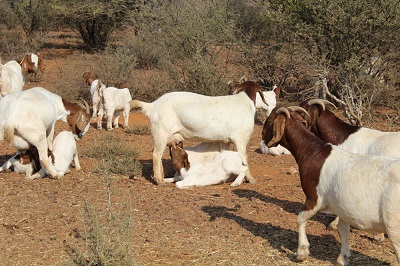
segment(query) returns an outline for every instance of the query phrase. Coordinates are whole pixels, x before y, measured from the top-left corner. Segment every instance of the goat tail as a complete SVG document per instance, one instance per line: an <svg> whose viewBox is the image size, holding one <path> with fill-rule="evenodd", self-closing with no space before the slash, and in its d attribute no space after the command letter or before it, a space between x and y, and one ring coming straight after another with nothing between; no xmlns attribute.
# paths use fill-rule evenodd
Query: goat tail
<svg viewBox="0 0 400 266"><path fill-rule="evenodd" d="M153 105L153 103L149 103L137 100L133 100L129 102L130 106L131 109L136 110L144 114L148 117L150 117L151 110Z"/></svg>
<svg viewBox="0 0 400 266"><path fill-rule="evenodd" d="M11 145L13 141L14 137L14 126L7 126L5 133L5 139L7 143Z"/></svg>

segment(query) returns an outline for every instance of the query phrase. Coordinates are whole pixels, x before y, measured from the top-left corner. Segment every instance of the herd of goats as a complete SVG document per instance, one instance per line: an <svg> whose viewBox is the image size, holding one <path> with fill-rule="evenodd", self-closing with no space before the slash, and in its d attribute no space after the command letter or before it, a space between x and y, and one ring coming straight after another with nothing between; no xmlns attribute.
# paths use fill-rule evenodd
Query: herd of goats
<svg viewBox="0 0 400 266"><path fill-rule="evenodd" d="M297 106L276 107L277 100L283 90L279 85L270 91L263 91L257 83L249 81L231 83L231 94L223 96L207 96L189 92L169 92L150 103L132 99L128 88L121 84L108 88L90 72L84 72L83 79L90 87L92 98L92 113L86 100L83 104L69 102L58 95L40 87L22 90L26 73L37 73L42 68L43 60L39 54L27 54L22 61L12 61L1 65L0 88L2 98L0 102L0 139L12 144L18 152L2 166L0 171L4 171L13 166L14 171L25 174L30 179L47 176L57 178L69 172L70 163L74 162L76 170L80 168L75 140L83 137L89 128L91 119L97 116L97 127L102 128L102 120L105 115L107 131L118 127L119 112L123 111L124 127L128 127L128 117L131 110L139 111L149 117L153 142L153 173L155 183L174 182L178 188L218 184L233 180L230 186L237 186L245 181L255 183L247 162L247 146L254 129L254 118L257 108L264 108L267 114L262 133L261 150L276 155L284 153L293 155L298 165L302 188L306 197L304 208L299 214L297 220L299 231L297 259L303 260L309 256L309 244L305 230L307 221L318 212L333 214L338 217L334 222L339 232L341 243L340 253L337 259L338 265L347 265L350 251L348 238L351 226L358 229L374 232L377 239L382 240L387 236L394 246L397 260L396 265L400 265L400 145L400 132L385 132L351 125L338 118L328 108L336 108L333 104L325 100L313 99L304 102ZM161 157L168 146L176 175L165 179ZM53 141L55 122L61 119L69 124L71 131L61 131ZM193 139L203 141L195 147L183 147L184 139ZM229 149L231 143L235 146L234 150Z"/></svg>

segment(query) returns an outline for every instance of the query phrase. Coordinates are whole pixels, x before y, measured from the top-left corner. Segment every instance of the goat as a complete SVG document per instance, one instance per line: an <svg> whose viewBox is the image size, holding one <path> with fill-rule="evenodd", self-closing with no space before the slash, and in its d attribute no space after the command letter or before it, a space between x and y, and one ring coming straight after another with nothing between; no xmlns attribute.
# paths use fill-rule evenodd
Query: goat
<svg viewBox="0 0 400 266"><path fill-rule="evenodd" d="M400 132L384 132L377 130L351 125L338 118L335 114L325 108L325 103L334 106L333 104L328 101L319 99L314 99L302 102L300 106L307 110L309 114L309 127L312 132L323 141L331 143L353 153L368 155L380 155L400 157L400 147L392 144L400 142ZM384 235L376 235L373 237L377 240L384 240ZM331 228L336 228L338 221L337 219L331 223Z"/></svg>
<svg viewBox="0 0 400 266"><path fill-rule="evenodd" d="M262 154L267 154L275 156L278 156L283 154L287 155L291 154L290 151L283 147L284 146L279 145L276 147L272 147L268 148L265 144L263 140L260 143L260 150Z"/></svg>
<svg viewBox="0 0 400 266"><path fill-rule="evenodd" d="M10 168L12 165L14 172L21 174L25 174L28 177L35 173L39 171L38 167L40 167L40 163L38 160L38 156L36 148L36 153L32 150L30 149L26 151L17 151L16 154L9 159L1 166L0 171L0 172L4 172Z"/></svg>
<svg viewBox="0 0 400 266"><path fill-rule="evenodd" d="M3 65L0 61L0 99L4 96L11 93L16 92L22 91L22 89L25 83L25 76L23 72L21 67L17 61L13 60L12 60Z"/></svg>
<svg viewBox="0 0 400 266"><path fill-rule="evenodd" d="M34 73L36 76L39 72L43 73L44 67L43 60L42 56L38 53L29 53L24 56L23 59L19 60L22 70L25 75L29 73Z"/></svg>
<svg viewBox="0 0 400 266"><path fill-rule="evenodd" d="M185 152L187 153L188 159L192 162L199 163L212 160L219 155L220 155L223 150L230 150L230 143L212 142L202 142L194 146L185 148ZM180 138L180 136L173 136L168 142L167 146L169 147L177 145L183 141L183 138ZM174 178L164 178L164 181L169 183L174 182L181 180L181 178L176 171Z"/></svg>
<svg viewBox="0 0 400 266"><path fill-rule="evenodd" d="M245 81L240 86L240 93L235 95L219 96L207 96L189 92L171 92L165 94L155 101L151 103L134 100L130 102L130 107L138 110L150 118L152 136L153 138L153 169L155 182L159 184L163 183L164 172L161 160L165 147L172 136L178 135L184 139L199 139L208 142L216 142L233 143L237 151L242 154L247 158L246 151L247 146L254 128L255 102L257 92L262 94L261 88L255 83L251 81ZM255 180L251 175L249 169L246 173L246 180L255 184ZM261 97L265 103L263 94Z"/></svg>
<svg viewBox="0 0 400 266"><path fill-rule="evenodd" d="M103 86L99 87L102 83L99 81L98 88L100 97L103 104L103 108L107 117L107 130L112 130L114 124L114 128L119 128L118 122L120 115L120 111L122 111L124 118L124 128L129 128L129 115L131 107L130 106L130 102L132 99L130 92L128 88L119 89L115 87L107 87ZM103 116L103 112L100 108L99 112L98 119ZM101 123L101 119L98 123L98 128L102 129ZM112 121L114 117L114 122Z"/></svg>
<svg viewBox="0 0 400 266"><path fill-rule="evenodd" d="M72 103L49 91L39 86L34 88L7 95L0 102L0 140L5 140L12 145L18 150L27 150L34 146L38 151L41 167L46 169L52 178L57 178L59 174L49 160L47 153L48 149L53 150L53 141L55 122L61 119L69 124L76 140L82 138L89 128L90 124L90 112L88 104L85 102L86 110L77 104Z"/></svg>
<svg viewBox="0 0 400 266"><path fill-rule="evenodd" d="M61 177L70 171L69 167L73 161L76 171L80 171L81 167L79 161L77 148L76 143L74 136L71 132L67 131L63 131L58 134L54 140L53 147L52 156L51 158L53 162L54 167ZM32 179L45 176L49 173L43 168L34 175L27 178Z"/></svg>
<svg viewBox="0 0 400 266"><path fill-rule="evenodd" d="M381 156L369 156L354 154L334 145L324 142L307 129L302 123L303 118L295 112L291 112L285 108L275 108L267 119L263 127L262 138L269 148L279 144L290 150L298 165L302 189L306 197L304 208L297 217L297 222L299 229L299 240L297 252L297 260L303 260L309 256L309 244L305 230L307 221L318 212L334 214L340 217L338 227L341 244L341 250L336 262L340 265L347 265L346 257L351 257L348 239L350 229L350 225L356 228L373 232L382 232L387 234L396 251L397 266L400 262L400 207L399 203L400 187L400 158Z"/></svg>
<svg viewBox="0 0 400 266"><path fill-rule="evenodd" d="M104 112L103 107L103 103L100 94L100 89L105 88L107 87L102 83L100 79L98 79L90 72L84 72L83 78L83 82L88 84L90 87L90 91L92 98L92 108L93 106L92 116L93 118L98 117L97 126L98 129L101 129L102 125L102 120Z"/></svg>
<svg viewBox="0 0 400 266"><path fill-rule="evenodd" d="M284 98L283 92L284 94L284 92L283 88L279 85L275 84L270 91L263 91L264 98L267 104L265 104L262 100L259 93L258 95L257 93L256 100L256 109L264 109L266 112L266 116L270 116L269 115L272 110L276 105L279 98ZM229 94L236 94L238 89L239 84L234 82L231 82L227 84L229 84L230 88Z"/></svg>
<svg viewBox="0 0 400 266"><path fill-rule="evenodd" d="M237 175L236 179L230 186L239 186L244 180L246 171L248 170L248 166L246 158L240 153L233 151L223 150L215 157L209 160L203 161L199 161L190 163L188 155L184 149L181 141L176 145L170 146L170 155L174 168L178 173L182 180L175 183L176 187L180 189L196 186L204 186L224 183L233 175Z"/></svg>

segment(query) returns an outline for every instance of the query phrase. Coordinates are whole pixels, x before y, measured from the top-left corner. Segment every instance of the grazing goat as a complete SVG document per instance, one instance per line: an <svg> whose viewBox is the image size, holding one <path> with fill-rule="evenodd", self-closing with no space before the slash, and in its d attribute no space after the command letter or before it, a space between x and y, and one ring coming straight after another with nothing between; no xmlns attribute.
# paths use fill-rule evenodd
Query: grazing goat
<svg viewBox="0 0 400 266"><path fill-rule="evenodd" d="M235 95L221 96L207 96L189 92L173 92L165 94L155 101L150 103L134 100L130 102L131 108L139 110L150 118L152 136L154 145L153 154L153 169L155 181L159 184L163 182L164 173L161 159L166 146L171 137L177 135L184 139L198 139L210 142L218 142L233 143L237 151L246 157L246 149L254 128L255 103L257 92L262 94L261 88L255 83L250 81L246 81L240 85L240 93ZM251 175L249 169L246 173L246 180L255 184L255 180ZM265 102L263 94L261 99Z"/></svg>
<svg viewBox="0 0 400 266"><path fill-rule="evenodd" d="M275 156L278 156L283 154L287 155L291 154L290 151L283 147L284 146L279 145L276 147L272 147L268 148L265 144L263 140L260 143L260 150L262 154L267 154Z"/></svg>
<svg viewBox="0 0 400 266"><path fill-rule="evenodd" d="M297 222L299 229L299 240L296 259L303 260L309 256L309 244L305 230L307 221L318 212L334 214L340 217L338 227L341 243L341 250L336 262L340 265L347 265L345 258L350 256L350 251L348 239L351 225L355 228L373 232L387 233L396 251L397 266L400 262L400 170L400 158L381 156L369 156L354 154L334 145L324 142L307 129L303 123L303 119L297 112L291 112L285 108L275 108L267 119L263 128L262 137L269 148L280 144L290 150L298 165L302 189L306 197L304 208L298 215Z"/></svg>
<svg viewBox="0 0 400 266"><path fill-rule="evenodd" d="M279 85L274 85L271 91L263 91L264 98L267 104L265 104L262 100L259 93L258 95L257 93L256 100L256 109L264 109L266 112L266 116L270 116L269 115L272 110L276 105L279 98L283 98L284 97L283 92L284 92L283 88ZM232 94L236 94L238 89L238 84L234 82L230 82L232 83L228 83L230 86L230 90L229 92L232 96Z"/></svg>
<svg viewBox="0 0 400 266"><path fill-rule="evenodd" d="M119 89L115 87L110 87L100 86L101 82L99 80L98 88L100 97L103 104L103 108L107 117L107 130L112 130L114 124L114 128L120 128L118 123L120 115L120 111L122 111L124 118L124 128L129 128L129 115L131 107L130 106L130 102L132 99L130 92L128 88ZM98 118L99 119L103 116L103 112L100 108ZM98 128L102 129L101 123L101 119L98 123ZM114 122L112 121L114 117Z"/></svg>
<svg viewBox="0 0 400 266"><path fill-rule="evenodd" d="M310 130L323 141L331 143L353 153L368 155L380 155L400 157L400 147L399 147L393 143L400 143L400 132L384 132L368 128L351 125L338 118L335 114L325 108L325 104L335 106L328 101L319 99L315 99L303 102L299 105L309 112L309 117L308 121ZM376 235L373 237L377 240L384 240L384 235ZM336 228L338 221L337 219L331 223L331 227Z"/></svg>
<svg viewBox="0 0 400 266"><path fill-rule="evenodd" d="M11 93L16 92L22 91L22 89L25 83L25 76L21 67L17 61L13 60L12 60L3 65L0 61L0 99L4 96Z"/></svg>
<svg viewBox="0 0 400 266"><path fill-rule="evenodd" d="M55 168L59 175L62 176L70 172L69 167L73 161L76 171L80 171L81 167L79 161L77 148L75 139L72 132L67 131L63 131L58 134L54 140L52 154L51 159L53 162ZM43 167L40 171L28 178L33 179L46 176L48 173Z"/></svg>
<svg viewBox="0 0 400 266"><path fill-rule="evenodd" d="M230 186L239 186L244 180L246 171L248 170L248 166L247 161L243 154L233 151L223 150L214 158L204 161L190 162L188 155L184 149L181 141L176 145L170 146L170 152L171 158L174 168L182 179L182 180L175 183L176 187L180 189L196 186L204 186L224 183L233 175L237 175L236 179Z"/></svg>
<svg viewBox="0 0 400 266"><path fill-rule="evenodd" d="M40 72L43 73L44 67L43 60L42 56L38 53L29 53L24 56L23 59L19 61L21 63L19 63L21 67L24 74L33 73L36 75Z"/></svg>
<svg viewBox="0 0 400 266"><path fill-rule="evenodd" d="M34 146L38 151L41 167L46 169L49 174L54 178L60 175L51 163L48 157L48 149L53 150L53 141L55 122L61 119L69 124L76 140L82 138L89 128L90 124L90 112L88 104L85 102L86 110L77 104L74 104L65 100L59 96L41 87L34 88L7 95L0 102L0 140L5 140L13 145L18 150L27 150Z"/></svg>

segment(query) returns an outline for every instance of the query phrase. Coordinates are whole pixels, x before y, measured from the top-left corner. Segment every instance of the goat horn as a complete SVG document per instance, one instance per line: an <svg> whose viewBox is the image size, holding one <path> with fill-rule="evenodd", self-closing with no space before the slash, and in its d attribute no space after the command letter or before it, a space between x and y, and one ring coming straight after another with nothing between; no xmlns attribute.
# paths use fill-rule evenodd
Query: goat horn
<svg viewBox="0 0 400 266"><path fill-rule="evenodd" d="M299 111L305 113L308 117L309 115L309 114L304 108L297 106L291 106L286 108L292 111L296 111L295 112Z"/></svg>
<svg viewBox="0 0 400 266"><path fill-rule="evenodd" d="M277 109L276 113L279 114L286 114L288 118L290 118L290 114L288 109L284 107L281 107Z"/></svg>
<svg viewBox="0 0 400 266"><path fill-rule="evenodd" d="M87 102L85 101L87 100L82 99L84 103L86 111L86 114L90 114L90 108Z"/></svg>
<svg viewBox="0 0 400 266"><path fill-rule="evenodd" d="M258 90L258 94L259 93L262 100L268 107L269 105L266 101L264 95L264 94L261 88L259 88Z"/></svg>
<svg viewBox="0 0 400 266"><path fill-rule="evenodd" d="M336 110L337 108L334 104L327 100L323 99L312 99L307 102L309 106L310 105L316 104L321 106L323 110L324 112L325 110L325 104L327 104L333 106Z"/></svg>

